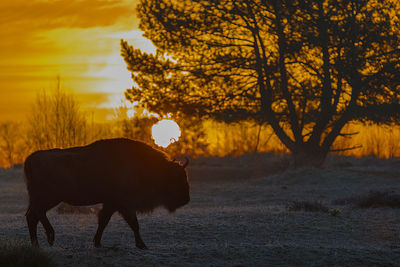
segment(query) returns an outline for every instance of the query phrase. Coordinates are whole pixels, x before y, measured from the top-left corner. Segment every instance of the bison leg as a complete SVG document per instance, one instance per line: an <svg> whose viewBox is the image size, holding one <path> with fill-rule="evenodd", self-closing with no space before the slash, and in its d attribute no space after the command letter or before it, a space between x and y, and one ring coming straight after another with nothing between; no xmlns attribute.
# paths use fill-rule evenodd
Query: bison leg
<svg viewBox="0 0 400 267"><path fill-rule="evenodd" d="M108 223L115 211L115 209L107 205L103 204L103 208L99 211L98 216L98 227L95 235L93 240L95 248L96 247L101 247L101 240L103 232Z"/></svg>
<svg viewBox="0 0 400 267"><path fill-rule="evenodd" d="M32 245L37 247L39 246L37 236L37 225L39 221L39 220L31 206L30 205L26 214L26 218L29 230L30 236L31 241Z"/></svg>
<svg viewBox="0 0 400 267"><path fill-rule="evenodd" d="M140 249L147 249L147 248L142 239L139 232L139 224L137 219L136 212L129 211L127 210L120 210L120 212L122 216L128 224L133 231L134 232L136 247Z"/></svg>
<svg viewBox="0 0 400 267"><path fill-rule="evenodd" d="M45 212L42 212L42 213L39 218L39 219L43 226L44 227L48 242L50 246L52 246L54 242L55 237L55 233L53 228L48 219Z"/></svg>
<svg viewBox="0 0 400 267"><path fill-rule="evenodd" d="M38 208L32 205L30 205L26 214L26 217L30 234L31 242L34 246L38 246L37 233L37 225L39 221L41 222L45 230L48 242L51 246L53 245L55 236L54 230L49 221L46 215L46 211Z"/></svg>

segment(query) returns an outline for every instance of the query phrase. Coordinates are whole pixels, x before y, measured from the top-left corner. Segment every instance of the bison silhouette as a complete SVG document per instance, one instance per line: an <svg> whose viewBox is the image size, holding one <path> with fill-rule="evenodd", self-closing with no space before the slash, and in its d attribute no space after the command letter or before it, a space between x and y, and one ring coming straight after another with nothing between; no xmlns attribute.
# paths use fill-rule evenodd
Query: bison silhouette
<svg viewBox="0 0 400 267"><path fill-rule="evenodd" d="M36 151L27 158L24 165L25 180L29 197L29 205L26 215L32 245L38 246L37 233L37 225L40 220L44 228L48 242L52 246L55 237L54 230L46 216L46 212L61 202L79 206L102 203L103 207L98 214L98 227L93 242L96 247L101 246L102 234L111 217L115 212L119 212L134 232L136 247L143 249L147 248L140 235L137 213L147 213L153 211L156 207L163 206L168 210L172 212L188 203L190 199L187 173L185 168L188 164L188 160L183 164L170 160L166 154L141 142L123 138L96 141L90 145L65 149L56 149Z"/></svg>

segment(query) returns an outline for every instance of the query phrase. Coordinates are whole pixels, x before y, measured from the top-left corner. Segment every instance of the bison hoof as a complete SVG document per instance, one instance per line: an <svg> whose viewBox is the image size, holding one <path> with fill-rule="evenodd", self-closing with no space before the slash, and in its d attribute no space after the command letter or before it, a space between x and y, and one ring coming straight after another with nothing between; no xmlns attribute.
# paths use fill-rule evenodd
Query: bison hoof
<svg viewBox="0 0 400 267"><path fill-rule="evenodd" d="M146 245L143 243L136 243L136 247L143 250L147 250L148 249Z"/></svg>
<svg viewBox="0 0 400 267"><path fill-rule="evenodd" d="M96 248L101 248L102 246L100 242L98 243L95 242L94 245Z"/></svg>
<svg viewBox="0 0 400 267"><path fill-rule="evenodd" d="M46 232L48 242L50 246L53 246L55 238L54 235L54 233L47 234Z"/></svg>

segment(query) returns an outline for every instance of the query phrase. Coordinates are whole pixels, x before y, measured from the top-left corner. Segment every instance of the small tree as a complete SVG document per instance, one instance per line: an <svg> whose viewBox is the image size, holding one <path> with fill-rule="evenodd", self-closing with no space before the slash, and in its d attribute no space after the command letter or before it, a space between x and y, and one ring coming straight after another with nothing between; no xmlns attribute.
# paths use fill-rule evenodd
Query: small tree
<svg viewBox="0 0 400 267"><path fill-rule="evenodd" d="M153 112L163 114L172 112L230 121L253 119L261 123L267 122L280 140L293 153L296 166L308 165L321 166L337 137L345 135L341 130L350 121L374 120L385 123L398 120L400 112L400 51L399 4L391 0L378 1L374 0L323 0L319 1L303 0L220 0L142 0L137 8L141 28L158 49L155 55L147 54L131 47L125 41L121 41L122 54L137 86L126 91L126 98Z"/></svg>
<svg viewBox="0 0 400 267"><path fill-rule="evenodd" d="M0 123L0 155L5 161L4 167L12 167L18 160L18 142L20 142L21 136L19 124L9 121L7 122Z"/></svg>
<svg viewBox="0 0 400 267"><path fill-rule="evenodd" d="M79 105L73 96L62 91L60 87L60 83L59 82L57 88L51 95L47 95L46 92L39 93L28 117L28 122L27 139L33 150L55 148L55 147L62 148L85 144L87 141L87 119L84 113L80 110Z"/></svg>

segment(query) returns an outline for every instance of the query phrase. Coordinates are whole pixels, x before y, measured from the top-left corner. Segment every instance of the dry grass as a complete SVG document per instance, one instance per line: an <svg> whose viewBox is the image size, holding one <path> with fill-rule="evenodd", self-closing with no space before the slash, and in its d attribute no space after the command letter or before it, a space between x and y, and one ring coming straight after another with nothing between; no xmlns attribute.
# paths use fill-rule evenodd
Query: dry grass
<svg viewBox="0 0 400 267"><path fill-rule="evenodd" d="M354 156L358 157L374 155L378 158L387 158L400 157L400 144L398 141L400 138L400 125L395 125L387 126L383 125L369 124L354 123L346 125L342 132L347 133L358 133L358 134L342 137L338 137L334 144L334 149L340 149L357 146L361 146L361 148L345 151L338 154L349 156Z"/></svg>
<svg viewBox="0 0 400 267"><path fill-rule="evenodd" d="M202 125L205 136L201 138L201 142L197 139L191 137L192 141L185 140L179 144L179 152L189 154L194 157L201 156L216 156L221 157L229 155L237 156L249 153L272 153L278 155L284 155L289 153L288 149L281 143L268 125L260 126L251 122L245 122L228 125L224 123L219 123L211 121L205 121ZM342 156L354 156L359 157L372 155L378 158L387 158L400 157L400 125L394 125L390 126L355 124L348 124L343 131L345 133L359 133L354 135L350 135L343 137L338 137L333 146L333 149L345 149L345 148L361 146L361 148L335 153ZM125 132L126 130L120 121L117 120L103 124L97 124L87 125L85 132L86 140L78 144L89 143L97 139L127 136ZM13 158L12 162L15 164L21 163L26 156L31 152L27 148L33 148L32 145L27 146L26 143L32 143L34 140L23 140L22 136L31 136L25 132L28 131L20 127L17 132L20 137L16 142L19 143L18 149L0 151L0 167L10 167L9 158ZM142 127L134 127L128 123L133 128L128 131L142 132ZM6 142L0 138L0 147L5 147ZM12 153L12 155L3 154L7 151ZM188 131L187 135L194 135ZM135 138L138 138L138 134L134 134ZM203 144L206 139L207 145Z"/></svg>

